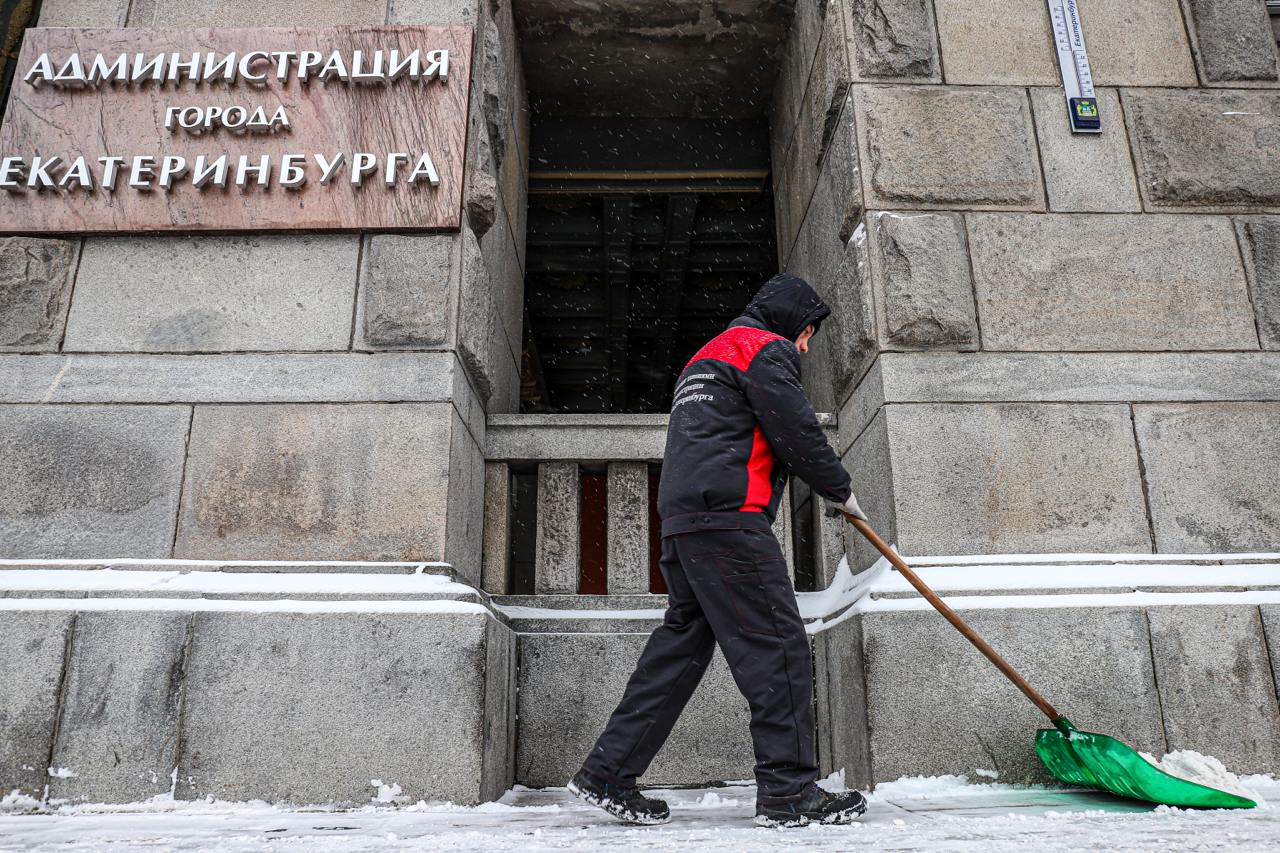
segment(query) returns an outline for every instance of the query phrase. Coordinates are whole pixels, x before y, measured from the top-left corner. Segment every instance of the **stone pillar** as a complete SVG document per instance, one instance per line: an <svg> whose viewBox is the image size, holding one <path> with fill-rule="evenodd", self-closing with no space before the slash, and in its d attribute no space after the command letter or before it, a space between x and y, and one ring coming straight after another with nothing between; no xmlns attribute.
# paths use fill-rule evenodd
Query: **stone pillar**
<svg viewBox="0 0 1280 853"><path fill-rule="evenodd" d="M538 468L535 576L535 594L577 594L580 574L580 516L581 484L578 464L574 462L553 462L540 464Z"/></svg>
<svg viewBox="0 0 1280 853"><path fill-rule="evenodd" d="M794 552L791 531L792 520L791 515L791 486L789 482L784 488L783 495L779 505L772 529L781 547L782 552L787 564L789 577L794 585L795 577Z"/></svg>
<svg viewBox="0 0 1280 853"><path fill-rule="evenodd" d="M649 534L648 465L642 462L618 462L609 464L607 489L608 511L608 594L636 594L649 592Z"/></svg>
<svg viewBox="0 0 1280 853"><path fill-rule="evenodd" d="M505 463L486 463L485 470L483 547L482 556L482 589L492 594L504 594L509 591L510 579L511 489L511 476L509 466Z"/></svg>
<svg viewBox="0 0 1280 853"><path fill-rule="evenodd" d="M846 541L846 534L858 535L842 517L829 517L825 511L827 503L819 498L814 501L811 508L815 535L815 576L817 589L824 589L829 586L835 575L841 559L845 555Z"/></svg>
<svg viewBox="0 0 1280 853"><path fill-rule="evenodd" d="M804 383L817 407L839 413L840 450L874 526L908 555L1057 552L1244 551L1280 537L1280 521L1252 501L1266 490L1264 466L1238 460L1275 458L1273 408L1280 393L1253 378L1274 373L1279 255L1280 159L1257 156L1259 140L1280 134L1280 64L1258 3L1161 0L1087 4L1082 13L1102 119L1101 135L1071 134L1044 4L1001 0L851 1L797 12L781 67L772 133L781 265L813 282L835 311L805 363ZM847 536L854 571L878 558L857 536ZM1215 483L1208 526L1201 491L1183 483ZM1178 475L1183 460L1194 460L1201 477Z"/></svg>

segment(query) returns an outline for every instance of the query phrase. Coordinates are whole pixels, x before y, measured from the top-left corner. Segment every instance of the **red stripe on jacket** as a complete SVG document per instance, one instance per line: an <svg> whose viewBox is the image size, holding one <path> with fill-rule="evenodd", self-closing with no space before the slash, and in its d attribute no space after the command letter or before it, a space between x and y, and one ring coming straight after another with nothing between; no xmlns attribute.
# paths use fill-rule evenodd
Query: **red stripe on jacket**
<svg viewBox="0 0 1280 853"><path fill-rule="evenodd" d="M761 428L758 424L754 430L751 454L747 464L748 482L745 499L740 511L747 512L762 512L772 498L772 478L774 454Z"/></svg>

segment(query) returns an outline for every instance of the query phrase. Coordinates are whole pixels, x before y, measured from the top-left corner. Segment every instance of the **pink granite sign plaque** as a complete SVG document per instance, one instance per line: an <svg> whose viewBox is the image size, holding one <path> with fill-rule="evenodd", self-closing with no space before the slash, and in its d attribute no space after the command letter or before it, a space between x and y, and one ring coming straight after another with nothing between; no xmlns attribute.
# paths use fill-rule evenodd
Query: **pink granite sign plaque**
<svg viewBox="0 0 1280 853"><path fill-rule="evenodd" d="M103 233L127 231L232 231L457 229L460 223L473 31L468 27L391 27L168 30L37 28L26 31L0 136L0 233Z"/></svg>

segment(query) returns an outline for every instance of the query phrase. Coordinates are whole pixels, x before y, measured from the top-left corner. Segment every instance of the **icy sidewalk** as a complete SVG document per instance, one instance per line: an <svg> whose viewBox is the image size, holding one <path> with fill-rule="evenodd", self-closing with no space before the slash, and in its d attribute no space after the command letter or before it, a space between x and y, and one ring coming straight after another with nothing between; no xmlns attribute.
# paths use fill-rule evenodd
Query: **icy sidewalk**
<svg viewBox="0 0 1280 853"><path fill-rule="evenodd" d="M673 820L667 826L648 828L625 827L572 799L563 789L513 790L498 803L472 808L425 804L341 812L283 810L261 804L159 803L128 807L66 808L54 815L0 815L0 851L236 851L506 851L691 850L734 853L782 849L924 851L1102 851L1107 850L1198 851L1214 850L1259 851L1274 849L1280 836L1280 808L1264 805L1254 810L1197 812L1152 807L1099 794L1039 788L966 784L961 777L904 780L879 786L863 823L849 827L812 827L800 830L764 830L752 826L754 787L747 785L659 792L672 803ZM1280 804L1280 781L1253 776L1246 781L1263 798Z"/></svg>

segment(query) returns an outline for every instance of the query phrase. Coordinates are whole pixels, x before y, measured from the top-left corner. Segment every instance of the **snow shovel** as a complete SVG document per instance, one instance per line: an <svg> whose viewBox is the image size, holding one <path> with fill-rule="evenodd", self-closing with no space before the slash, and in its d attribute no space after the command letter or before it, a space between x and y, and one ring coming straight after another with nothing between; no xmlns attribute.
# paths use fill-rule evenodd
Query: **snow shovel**
<svg viewBox="0 0 1280 853"><path fill-rule="evenodd" d="M983 639L953 610L863 521L841 511L842 515L891 563L922 596L1012 682L1052 723L1054 728L1038 729L1034 748L1053 777L1070 784L1101 789L1125 797L1180 807L1213 808L1254 808L1254 800L1171 775L1148 762L1136 751L1122 742L1106 735L1080 731L1035 690Z"/></svg>

